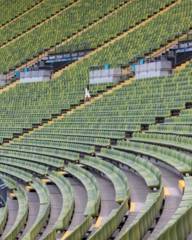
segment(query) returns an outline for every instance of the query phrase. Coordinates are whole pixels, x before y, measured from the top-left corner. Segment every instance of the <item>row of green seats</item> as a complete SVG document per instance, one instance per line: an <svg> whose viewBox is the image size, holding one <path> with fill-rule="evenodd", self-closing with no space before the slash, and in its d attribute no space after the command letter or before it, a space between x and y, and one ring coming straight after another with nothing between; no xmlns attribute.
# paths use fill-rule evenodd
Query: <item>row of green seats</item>
<svg viewBox="0 0 192 240"><path fill-rule="evenodd" d="M88 237L89 240L96 240L100 239L105 240L109 239L110 237L113 233L116 230L123 219L124 215L127 213L128 209L128 196L120 205L117 209L112 210L112 211L108 217L107 218L104 224L102 224L102 226L96 230L93 234Z"/></svg>
<svg viewBox="0 0 192 240"><path fill-rule="evenodd" d="M32 184L30 185L34 188L38 195L39 199L40 206L39 209L38 214L33 224L30 228L28 232L24 235L23 239L26 240L31 240L35 239L40 232L43 227L47 224L47 220L49 219L49 215L51 210L51 204L50 199L49 192L46 186L38 179L34 179Z"/></svg>
<svg viewBox="0 0 192 240"><path fill-rule="evenodd" d="M137 173L142 176L146 183L149 188L154 188L158 189L161 185L161 176L160 172L157 167L156 167L148 161L147 160L136 155L113 149L101 148L101 152L97 153L97 156L101 157L104 159L108 159L115 163L117 163L122 164L131 168Z"/></svg>
<svg viewBox="0 0 192 240"><path fill-rule="evenodd" d="M104 161L101 158L95 157L84 156L86 157L82 159L80 159L80 163L92 169L95 169L102 173L106 175L107 177L112 183L114 187L115 191L115 199L117 203L121 203L128 197L130 197L130 195L128 183L126 175L118 168L112 164L109 163Z"/></svg>
<svg viewBox="0 0 192 240"><path fill-rule="evenodd" d="M112 134L111 131L104 131L84 129L75 130L71 129L66 129L62 128L62 122L59 123L61 123L60 126L57 124L59 121L56 123L55 121L54 126L45 126L47 127L40 130L42 131L38 131L39 135L41 133L49 134L53 133L57 134L61 134L64 136L69 136L86 137L103 138L111 138L113 137L117 139L119 138L120 139L124 138L124 133L122 132L116 131L116 133L114 130Z"/></svg>
<svg viewBox="0 0 192 240"><path fill-rule="evenodd" d="M27 138L22 141L16 142L13 143L16 145L23 145L27 147L29 146L42 148L51 152L53 148L54 149L56 150L54 151L61 150L69 151L68 156L66 159L67 160L74 161L78 161L79 159L79 153L81 152L89 154L92 154L94 151L94 147L89 145L83 144L66 142L66 141L62 139L40 138Z"/></svg>
<svg viewBox="0 0 192 240"><path fill-rule="evenodd" d="M191 136L192 134L192 126L190 125L179 125L175 124L177 125L171 124L160 124L156 125L151 125L149 128L149 132L152 133L159 133L172 134L184 136Z"/></svg>
<svg viewBox="0 0 192 240"><path fill-rule="evenodd" d="M0 164L0 172L3 173L7 174L11 176L21 180L25 182L25 183L29 183L32 182L33 177L31 173L25 171L15 167L6 165Z"/></svg>
<svg viewBox="0 0 192 240"><path fill-rule="evenodd" d="M192 231L191 217L192 213L192 206L191 202L192 196L192 178L190 177L184 177L185 186L184 189L184 193L181 201L177 209L167 224L155 234L155 239L160 240L172 240L170 239L182 240L187 239L188 236ZM152 236L148 238L151 240L154 239L154 235L151 235Z"/></svg>
<svg viewBox="0 0 192 240"><path fill-rule="evenodd" d="M48 157L54 157L60 159L72 161L78 161L79 159L79 154L77 153L73 153L69 151L60 149L48 148L43 148L43 146L37 147L39 146L29 146L21 144L21 142L18 142L18 144L14 144L6 146L7 147L2 147L2 150L12 151L16 151L25 153L34 154L44 155Z"/></svg>
<svg viewBox="0 0 192 240"><path fill-rule="evenodd" d="M191 173L192 169L192 162L190 156L184 153L164 147L148 144L135 142L125 141L120 141L114 148L142 155L145 155L156 159L161 161L166 164L170 165L176 169L181 173L185 174L186 173Z"/></svg>
<svg viewBox="0 0 192 240"><path fill-rule="evenodd" d="M134 109L131 108L129 109L132 105L126 105L123 101L122 105L117 104L119 105L114 104L110 106L112 111L111 111L110 115L113 117L114 116L124 117L129 116L135 116L140 115L144 116L145 114L151 116L157 115L155 116L165 116L170 114L170 108L165 108L167 107L162 105L163 109L159 108L160 106L157 108L156 104L147 106L148 107L144 109L140 109L142 105L139 108L139 106ZM98 116L105 116L107 117L109 113L108 110L108 108L106 104L101 105L95 105L93 104L91 108L87 108L87 111L90 116L94 115L94 114L98 113ZM117 107L118 105L118 109Z"/></svg>
<svg viewBox="0 0 192 240"><path fill-rule="evenodd" d="M69 165L65 167L65 170L72 175L81 181L85 187L87 192L88 199L85 211L84 210L84 215L87 216L92 216L94 217L98 215L98 213L100 205L101 198L100 193L97 182L94 176L90 173L84 169L77 165L73 164L69 164Z"/></svg>
<svg viewBox="0 0 192 240"><path fill-rule="evenodd" d="M94 122L96 121L90 122L73 122L71 123L69 119L69 122L67 122L63 121L63 128L70 129L89 129L94 130L98 129L99 130L122 131L127 131L131 130L136 131L140 130L140 125L139 123L135 123L131 122L132 123L122 122L124 123L120 122L121 123L116 122L106 123L108 122L101 123L103 122Z"/></svg>
<svg viewBox="0 0 192 240"><path fill-rule="evenodd" d="M53 157L42 155L40 155L33 153L30 154L26 152L27 153L17 150L19 151L15 150L17 151L10 150L7 148L8 149L1 150L1 158L14 158L19 160L17 161L27 161L31 162L40 163L44 165L46 165L55 168L63 168L64 166L64 160Z"/></svg>
<svg viewBox="0 0 192 240"><path fill-rule="evenodd" d="M128 240L126 239L133 240L139 240L143 238L146 233L152 225L156 217L158 217L160 210L162 206L164 195L163 187L159 187L161 188L156 192L152 192L148 193L147 198L144 205L141 210L130 225L126 229L121 231L117 237L116 239L119 240Z"/></svg>
<svg viewBox="0 0 192 240"><path fill-rule="evenodd" d="M27 221L28 215L29 206L28 203L28 199L26 191L21 186L17 186L17 190L15 191L14 192L18 201L18 211L16 219L13 225L9 231L9 232L2 236L4 240L16 239L18 234L19 234L22 229L24 228Z"/></svg>
<svg viewBox="0 0 192 240"><path fill-rule="evenodd" d="M55 223L53 228L50 232L45 238L47 240L52 240L56 239L57 235L57 232L66 229L69 224L72 217L75 205L74 194L73 189L68 180L57 172L53 172L49 174L49 178L58 188L62 196L62 208L58 218Z"/></svg>
<svg viewBox="0 0 192 240"><path fill-rule="evenodd" d="M26 169L27 171L31 171L38 174L43 175L47 175L48 173L48 167L45 166L41 164L28 161L25 161L21 159L9 158L4 157L0 156L0 164L6 164L4 165L14 166L22 169Z"/></svg>
<svg viewBox="0 0 192 240"><path fill-rule="evenodd" d="M62 135L62 132L59 133L59 131L52 130L52 131L50 134L49 132L47 133L45 128L45 131L38 132L34 132L34 133L30 139L39 139L39 140L43 138L44 139L50 139L54 140L54 139L58 141L61 139L63 142L85 144L89 145L93 145L108 146L110 143L109 139L101 138L90 137L84 136L68 136Z"/></svg>
<svg viewBox="0 0 192 240"><path fill-rule="evenodd" d="M131 141L141 142L148 143L156 144L164 146L174 147L175 148L184 150L188 151L192 151L191 150L192 139L190 137L186 137L178 135L171 134L157 133L149 133L145 132L147 133L134 133L132 138Z"/></svg>

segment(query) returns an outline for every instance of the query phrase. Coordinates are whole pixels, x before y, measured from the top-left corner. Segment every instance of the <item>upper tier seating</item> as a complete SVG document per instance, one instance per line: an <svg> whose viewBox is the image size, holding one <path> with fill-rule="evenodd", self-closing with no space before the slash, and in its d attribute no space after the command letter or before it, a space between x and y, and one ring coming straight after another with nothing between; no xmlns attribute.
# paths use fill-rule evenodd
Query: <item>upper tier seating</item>
<svg viewBox="0 0 192 240"><path fill-rule="evenodd" d="M37 5L37 4L42 2L42 0L16 0L13 2L8 1L4 0L1 0L0 3L0 11L4 14L1 14L0 19L0 26L5 25L5 24L10 22L16 18L16 17L21 15L25 13L32 8L32 7Z"/></svg>
<svg viewBox="0 0 192 240"><path fill-rule="evenodd" d="M52 18L51 20L46 22L37 28L23 35L17 39L6 46L0 49L0 53L2 57L1 62L0 72L7 72L11 68L13 69L15 66L25 62L28 59L32 58L47 49L65 40L82 29L88 26L92 23L111 11L120 4L124 2L124 0L113 0L109 2L107 1L104 2L100 0L96 1L90 0L85 4L83 0L79 0L76 4L66 11L61 12L56 18ZM85 18L84 16L89 11L89 16ZM10 57L9 51L13 51ZM19 46L20 51L17 51ZM7 64L6 65L4 61L7 61ZM49 37L53 35L55 37ZM8 56L9 60L6 60ZM38 35L38 40L36 39Z"/></svg>
<svg viewBox="0 0 192 240"><path fill-rule="evenodd" d="M134 84L122 88L116 91L111 95L106 96L87 107L76 112L69 116L67 116L62 120L56 121L54 124L33 133L25 139L26 143L32 143L38 141L46 140L47 143L57 141L69 142L71 144L76 142L85 144L83 138L67 137L71 134L78 133L88 137L90 133L86 133L87 131L91 132L91 136L87 141L94 145L101 145L105 142L107 146L107 140L98 139L105 136L105 138L124 138L125 136L124 132L129 131L139 131L142 124L154 124L157 117L165 117L170 115L172 109L184 107L186 102L191 101L191 80L188 76L191 71L191 65L180 75L167 78L151 79L149 87L148 80L135 81ZM92 141L93 137L98 138L97 142ZM110 133L114 130L114 136ZM116 137L117 133L120 135ZM182 83L181 80L181 75L182 77Z"/></svg>
<svg viewBox="0 0 192 240"><path fill-rule="evenodd" d="M65 71L64 75L58 80L45 83L23 85L19 85L8 92L0 95L0 100L4 104L0 106L2 111L1 124L2 134L1 138L11 138L11 130L7 132L7 125L13 129L12 133L21 131L21 125L25 128L31 128L32 124L39 123L44 119L48 119L51 118L51 114L60 114L62 109L69 109L71 105L78 104L84 97L84 88L87 84L88 70L89 66L97 64L103 64L107 62L114 64L122 63L131 60L136 56L131 50L136 49L138 55L142 55L148 52L151 48L151 42L157 44L153 49L159 47L167 42L167 40L174 38L175 34L175 31L169 31L168 26L163 25L164 22L169 22L172 26L182 14L188 16L188 1L183 0L179 5L174 7L169 11L157 17L152 21L147 23L144 27L137 29L115 43L100 51L80 63ZM150 123L154 121L154 117L150 115L147 119L143 117L127 119L129 122L137 120L138 123L130 124L129 126L125 125L123 119L119 123L119 129L126 130L138 130L141 122ZM177 26L177 30L184 31L190 26L190 14L181 25ZM132 40L134 40L142 41L141 45L138 41L137 48L128 48L129 45L132 46ZM144 38L144 33L153 38L152 39L146 38L144 42L139 36L142 35ZM154 25L159 34L148 34L154 31ZM22 109L19 111L13 111L17 108L22 105ZM172 97L172 104L171 108L176 103ZM119 46L121 46L124 50L119 52ZM130 101L133 106L135 100ZM148 83L144 81L145 88ZM107 125L110 130L112 125ZM118 61L117 56L122 61ZM142 44L145 42L146 47ZM159 110L158 115L160 114L161 110ZM180 98L184 98L183 94ZM172 12L176 13L173 16ZM160 25L159 22L163 22ZM162 86L162 92L164 89ZM149 107L151 107L149 102Z"/></svg>
<svg viewBox="0 0 192 240"><path fill-rule="evenodd" d="M53 5L49 0L46 0L42 1L38 1L43 3L40 4L28 13L24 15L15 21L11 22L2 29L0 31L0 46L2 46L12 39L14 39L34 27L41 23L55 14L56 14L61 11L74 2L74 0L55 0ZM17 6L19 5L18 3Z"/></svg>

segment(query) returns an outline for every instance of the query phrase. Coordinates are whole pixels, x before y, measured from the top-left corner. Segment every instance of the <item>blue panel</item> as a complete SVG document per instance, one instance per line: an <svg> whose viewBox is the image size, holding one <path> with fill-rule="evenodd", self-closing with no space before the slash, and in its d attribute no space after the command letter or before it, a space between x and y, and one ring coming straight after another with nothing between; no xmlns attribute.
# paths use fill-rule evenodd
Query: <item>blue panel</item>
<svg viewBox="0 0 192 240"><path fill-rule="evenodd" d="M106 70L110 69L110 64L104 64L104 69Z"/></svg>

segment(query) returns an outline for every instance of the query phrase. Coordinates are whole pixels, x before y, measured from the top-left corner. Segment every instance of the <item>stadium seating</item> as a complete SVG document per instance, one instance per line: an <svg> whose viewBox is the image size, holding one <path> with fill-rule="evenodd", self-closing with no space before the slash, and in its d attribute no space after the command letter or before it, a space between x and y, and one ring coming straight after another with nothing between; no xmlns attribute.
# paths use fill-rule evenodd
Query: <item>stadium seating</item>
<svg viewBox="0 0 192 240"><path fill-rule="evenodd" d="M152 157L166 163L167 164L172 166L178 170L180 172L184 174L187 173L191 173L191 158L186 154L177 152L177 151L163 147L152 145L141 143L122 142L118 142L120 143L114 147L118 149L123 149L128 151L145 155Z"/></svg>
<svg viewBox="0 0 192 240"><path fill-rule="evenodd" d="M131 239L141 239L145 234L148 229L152 224L154 220L154 219L158 214L160 210L163 200L163 190L161 187L160 190L157 192L149 193L147 197L146 201L142 210L141 209L141 213L137 215L135 219L126 230L127 231L122 232L117 238L118 240Z"/></svg>
<svg viewBox="0 0 192 240"><path fill-rule="evenodd" d="M46 187L40 181L36 179L32 184L32 185L35 189L36 190L39 197L40 205L39 212L38 210L38 215L33 225L23 238L24 239L35 239L35 238L39 233L46 223L50 213L51 208L50 205L50 199L48 191Z"/></svg>
<svg viewBox="0 0 192 240"><path fill-rule="evenodd" d="M102 159L89 157L88 158L82 159L80 161L81 163L86 165L87 166L98 170L105 174L111 181L113 183L115 190L116 198L116 202L118 203L122 203L129 195L129 190L127 180L126 178L120 170L114 166L108 163L101 160Z"/></svg>
<svg viewBox="0 0 192 240"><path fill-rule="evenodd" d="M110 239L125 240L155 239L162 240L189 240L192 233L191 178L192 169L191 150L192 119L191 100L191 83L192 63L190 62L171 76L138 80L131 78L124 82L90 86L91 101L84 103L84 90L89 81L89 69L94 66L102 67L107 63L111 68L123 65L129 66L138 59L153 56L159 50L165 51L168 44L175 44L177 38L189 32L191 28L191 0L150 0L146 1L136 0L87 1L79 0L57 0L15 1L12 5L4 0L0 0L0 8L5 16L0 18L0 72L6 73L47 51L59 53L91 49L90 53L81 59L60 70L58 78L47 82L10 85L8 89L0 94L0 177L8 188L7 203L0 210L0 238L8 240L17 239L32 240L36 239L53 240L57 239L74 240L86 239L95 240L106 240Z"/></svg>
<svg viewBox="0 0 192 240"><path fill-rule="evenodd" d="M21 1L17 0L13 3L7 2L6 0L2 0L1 3L0 10L4 12L5 13L1 15L0 22L1 27L7 23L8 23L16 18L16 17L21 15L25 13L32 8L32 7L37 5L37 4L42 2L42 0L34 0L36 1L29 0L25 1L23 0Z"/></svg>
<svg viewBox="0 0 192 240"><path fill-rule="evenodd" d="M90 57L66 71L64 75L58 80L49 83L29 84L26 88L26 85L19 85L15 88L9 91L9 93L1 94L1 100L5 105L0 107L5 110L9 105L10 118L7 114L2 119L3 124L1 127L3 134L1 138L6 135L6 125L8 124L17 130L17 126L25 125L29 128L31 128L33 124L41 123L42 119L50 119L50 113L61 113L61 109L69 109L71 105L78 104L80 100L82 100L84 96L84 88L88 80L87 70L92 65L98 64L100 65L106 63L105 59L108 58L108 62L112 65L115 65L133 60L134 54L131 53L127 55L126 50L121 52L124 56L120 56L121 62L118 62L117 56L119 56L119 51L117 47L121 45L123 50L123 45L128 46L131 44L131 38L140 40L142 38L135 36L145 33L149 33L153 27L153 21L156 22L157 26L161 26L157 21L172 22L170 21L176 22L176 18L183 14L187 15L187 1L182 1L181 6L176 6L169 11L157 17L151 22L147 23L144 27L141 32L140 28L136 29L133 33L129 34L115 43ZM164 25L162 28L157 30L163 34L164 30L168 39L161 38L159 34L149 35L154 37L158 36L160 39L160 44L155 47L157 48L172 38L171 31L165 31L166 27ZM123 130L138 130L140 125L135 123L125 128L123 126ZM151 47L151 42L157 43L156 39L147 39L146 44ZM21 105L23 106L22 111L15 113L14 109ZM149 51L149 49L142 47L142 51L141 56ZM144 123L153 122L151 117L147 118ZM171 15L170 11L175 11L177 14ZM11 133L7 133L7 138L11 137ZM113 125L108 125L109 129L113 128ZM186 17L186 26L189 26L188 22ZM14 102L10 103L10 99L14 99ZM22 94L22 98L18 97L21 92ZM175 105L174 99L172 98L173 105ZM184 25L182 25L183 31L184 31ZM123 121L122 124L119 128L124 125ZM136 46L140 46L139 42ZM131 102L132 106L135 102ZM141 117L140 121L144 121ZM68 95L65 90L65 89L67 89ZM11 116L14 116L14 122L12 117ZM136 47L138 53L140 52ZM143 29L146 28L146 31ZM174 35L175 31L173 31Z"/></svg>
<svg viewBox="0 0 192 240"><path fill-rule="evenodd" d="M138 173L145 179L146 183L149 188L159 188L159 187L161 184L161 175L158 169L148 161L143 158L135 156L136 155L130 154L116 150L109 149L103 148L101 151L101 153L97 153L97 156L99 156L105 159L107 159L111 160L120 164L123 164L133 169Z"/></svg>
<svg viewBox="0 0 192 240"><path fill-rule="evenodd" d="M186 239L191 231L192 230L191 223L191 197L192 199L191 190L191 177L186 177L184 178L185 182L185 187L183 196L180 204L176 211L171 218L167 225L162 229L158 232L154 233L157 235L154 235L156 239L160 240L163 239L169 239L173 238L178 239ZM148 239L154 239L154 237L150 236L152 237Z"/></svg>
<svg viewBox="0 0 192 240"><path fill-rule="evenodd" d="M12 55L9 61L9 66L6 64L0 68L0 71L7 72L11 68L24 62L28 59L43 52L46 49L57 44L70 37L82 29L88 26L92 23L98 19L111 11L115 8L120 4L124 2L123 0L114 0L109 2L105 2L97 1L90 1L85 5L83 1L81 0L73 7L67 11L62 13L58 16L50 21L48 21L44 24L34 30L27 33L17 40L11 43L6 47L1 49L0 51L3 57L2 64L6 59L10 53L7 52L12 51ZM90 14L88 18L84 18L84 16L88 11ZM20 51L15 50L18 44ZM37 35L39 36L38 41L35 41ZM48 36L50 35L54 36L54 38ZM65 29L65 31L61 31L61 29ZM72 16L72 21L70 20Z"/></svg>
<svg viewBox="0 0 192 240"><path fill-rule="evenodd" d="M99 208L100 204L100 195L96 180L94 178L90 173L79 167L71 164L69 166L65 168L65 170L79 179L84 185L86 189L88 195L88 199L86 208L84 214L86 216L96 216L98 213Z"/></svg>
<svg viewBox="0 0 192 240"><path fill-rule="evenodd" d="M61 193L62 193L63 203L62 210L56 223L55 222L54 233L55 235L53 236L56 236L56 231L61 230L62 230L68 226L72 216L74 208L74 195L73 190L70 184L67 180L67 179L62 176L58 175L56 172L50 174L49 177L58 187Z"/></svg>
<svg viewBox="0 0 192 240"><path fill-rule="evenodd" d="M70 0L66 1L58 0L53 2L55 3L53 4L52 4L48 1L42 1L42 3L35 8L27 14L26 14L21 17L16 21L10 23L6 26L0 31L0 39L1 43L0 46L2 46L9 41L16 38L18 36L31 29L41 23L55 14L61 11L75 1Z"/></svg>
<svg viewBox="0 0 192 240"><path fill-rule="evenodd" d="M26 193L21 187L17 187L16 196L18 200L18 203L19 207L16 220L15 220L14 224L11 229L3 238L7 240L10 239L14 239L22 229L26 223L28 215L28 201Z"/></svg>
<svg viewBox="0 0 192 240"><path fill-rule="evenodd" d="M77 37L75 41L71 41L63 46L57 48L55 52L65 52L89 48L92 49L96 48L104 43L110 39L127 30L131 28L140 22L153 14L161 8L175 1L169 1L171 0L165 1L157 2L153 0L151 1L143 2L141 7L141 2L139 1L130 2L114 14L104 20L99 24Z"/></svg>
<svg viewBox="0 0 192 240"><path fill-rule="evenodd" d="M159 134L155 133L149 133L145 134L141 133L135 133L132 140L135 141L141 142L150 143L167 146L173 147L177 149L183 149L181 150L191 151L191 139L188 137L181 136L169 134L164 134L163 132Z"/></svg>
<svg viewBox="0 0 192 240"><path fill-rule="evenodd" d="M108 239L119 225L121 222L128 209L128 202L127 204L128 199L124 198L126 199L121 203L120 207L112 211L105 223L102 226L102 227L95 231L93 235L91 235L88 239L92 240L101 239Z"/></svg>
<svg viewBox="0 0 192 240"><path fill-rule="evenodd" d="M85 234L91 225L92 221L92 220L91 216L87 216L82 223L83 224L81 224L77 226L76 227L73 231L69 233L69 235L63 237L62 240L66 240L81 239Z"/></svg>

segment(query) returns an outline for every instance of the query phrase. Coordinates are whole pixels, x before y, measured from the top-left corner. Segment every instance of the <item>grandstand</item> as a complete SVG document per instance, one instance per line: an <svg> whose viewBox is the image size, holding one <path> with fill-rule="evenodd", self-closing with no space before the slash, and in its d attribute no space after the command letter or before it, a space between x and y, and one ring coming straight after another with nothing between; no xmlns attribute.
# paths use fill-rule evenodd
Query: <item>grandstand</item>
<svg viewBox="0 0 192 240"><path fill-rule="evenodd" d="M0 184L0 240L82 240L192 240L192 235L192 54L192 0L17 0L13 1L0 0L0 93ZM44 79L43 71L49 73L50 79ZM85 90L91 94L89 99L85 99ZM92 75L95 83L89 84ZM22 82L21 76L25 78Z"/></svg>

